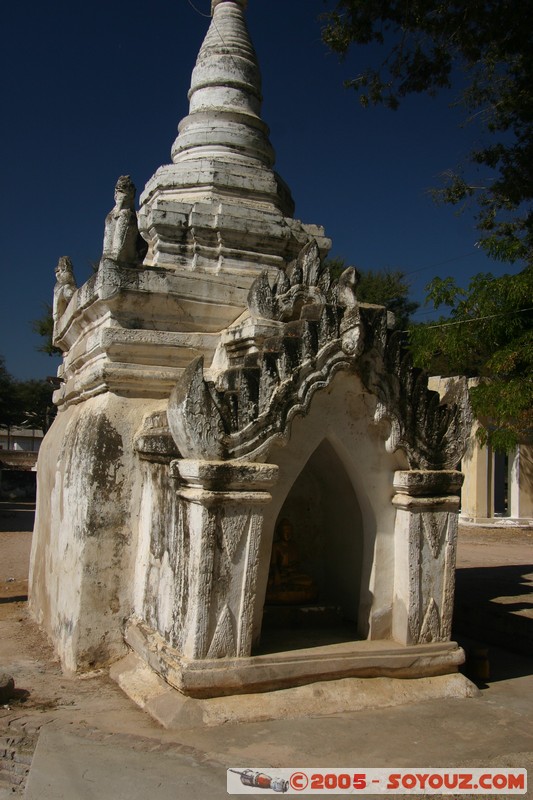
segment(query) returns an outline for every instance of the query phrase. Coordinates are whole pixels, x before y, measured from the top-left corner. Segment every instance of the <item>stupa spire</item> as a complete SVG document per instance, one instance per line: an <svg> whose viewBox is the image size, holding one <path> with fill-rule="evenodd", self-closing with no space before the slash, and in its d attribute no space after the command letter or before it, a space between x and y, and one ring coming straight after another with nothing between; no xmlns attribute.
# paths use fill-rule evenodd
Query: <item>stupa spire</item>
<svg viewBox="0 0 533 800"><path fill-rule="evenodd" d="M243 277L243 285L266 267L283 267L295 258L310 238L315 238L324 254L330 246L321 227L308 226L293 218L294 206L290 191L274 170L274 152L269 139L269 129L261 117L262 93L260 68L245 20L246 0L211 0L212 18L193 69L188 97L190 110L178 127L178 135L172 147L172 163L161 166L148 182L141 197L138 228L150 247L144 263L156 266L172 267L191 272Z"/></svg>
<svg viewBox="0 0 533 800"><path fill-rule="evenodd" d="M260 117L262 100L260 72L255 51L250 39L244 16L246 0L212 0L213 19L202 45L192 75L190 90L188 96L190 104L188 116L183 119L178 128L179 134L172 149L173 163L199 156L198 149L204 154L224 152L257 160L270 167L274 162L274 153L269 140L269 129Z"/></svg>
<svg viewBox="0 0 533 800"><path fill-rule="evenodd" d="M212 0L211 7L211 14L213 14L216 6L217 6L221 3L226 2L234 2L239 5L244 9L247 9L248 0Z"/></svg>

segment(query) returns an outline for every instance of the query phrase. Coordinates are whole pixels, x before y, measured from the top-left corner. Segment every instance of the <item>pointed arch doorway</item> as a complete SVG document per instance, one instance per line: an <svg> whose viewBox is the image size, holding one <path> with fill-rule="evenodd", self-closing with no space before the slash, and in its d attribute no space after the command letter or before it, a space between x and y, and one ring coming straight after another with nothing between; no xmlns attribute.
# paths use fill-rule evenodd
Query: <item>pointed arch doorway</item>
<svg viewBox="0 0 533 800"><path fill-rule="evenodd" d="M265 600L260 642L255 652L264 653L328 645L358 639L358 618L360 601L364 538L362 512L353 486L340 459L331 443L325 438L312 454L293 484L278 515L274 531L268 587ZM278 564L284 560L278 553L288 547L290 551L286 572L280 578ZM302 587L310 586L308 597L302 597ZM282 538L291 538L288 546L283 544Z"/></svg>

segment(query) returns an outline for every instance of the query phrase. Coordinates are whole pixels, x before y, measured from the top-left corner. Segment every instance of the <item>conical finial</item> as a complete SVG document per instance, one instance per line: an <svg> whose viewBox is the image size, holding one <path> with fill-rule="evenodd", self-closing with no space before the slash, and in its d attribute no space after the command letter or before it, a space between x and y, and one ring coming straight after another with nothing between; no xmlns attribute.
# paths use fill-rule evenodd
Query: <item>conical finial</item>
<svg viewBox="0 0 533 800"><path fill-rule="evenodd" d="M249 158L271 167L274 161L274 155L268 136L268 128L261 118L261 78L256 54L250 39L244 15L246 0L213 0L212 5L214 16L199 53L192 76L189 94L189 115L179 124L179 135L174 144L172 154L174 163L189 159L201 150L204 155L225 152L231 158Z"/></svg>
<svg viewBox="0 0 533 800"><path fill-rule="evenodd" d="M261 77L257 58L246 24L247 0L211 0L212 19L198 55L191 79L188 114L178 125L179 133L172 147L172 164L161 166L147 184L141 198L138 227L150 246L149 263L158 266L173 266L202 274L243 276L243 280L263 269L287 264L311 237L318 240L322 254L331 246L318 226L305 226L293 218L294 205L289 189L273 170L274 154L269 138L269 130L261 115ZM207 297L210 290L206 286L197 297Z"/></svg>
<svg viewBox="0 0 533 800"><path fill-rule="evenodd" d="M248 0L212 0L213 17L200 49L192 75L189 94L189 114L179 122L177 137L171 151L173 164L161 168L147 185L141 199L142 207L159 192L188 193L196 185L205 197L238 194L248 203L255 201L263 205L270 203L288 217L293 214L294 204L288 188L272 169L275 157L269 138L269 130L261 115L262 94L260 72L256 54L246 25L245 10Z"/></svg>
<svg viewBox="0 0 533 800"><path fill-rule="evenodd" d="M212 0L211 7L211 14L213 14L215 10L216 6L224 2L233 2L245 9L247 8L248 0Z"/></svg>

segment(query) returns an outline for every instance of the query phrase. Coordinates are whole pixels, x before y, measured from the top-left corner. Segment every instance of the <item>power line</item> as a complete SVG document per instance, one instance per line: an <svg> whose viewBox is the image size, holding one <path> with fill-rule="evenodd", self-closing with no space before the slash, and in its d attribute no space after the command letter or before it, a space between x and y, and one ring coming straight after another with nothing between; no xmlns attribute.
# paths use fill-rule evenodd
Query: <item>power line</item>
<svg viewBox="0 0 533 800"><path fill-rule="evenodd" d="M432 310L420 311L415 311L412 315L412 317L425 316L427 316L435 314L435 309L430 309Z"/></svg>
<svg viewBox="0 0 533 800"><path fill-rule="evenodd" d="M403 273L407 276L414 274L441 266L470 257L473 255L477 255L475 251L472 251L467 254L455 257L439 262L420 268Z"/></svg>
<svg viewBox="0 0 533 800"><path fill-rule="evenodd" d="M207 14L201 11L193 4L192 0L188 0L189 5L193 8L193 10L201 16L207 18L211 18L211 14Z"/></svg>
<svg viewBox="0 0 533 800"><path fill-rule="evenodd" d="M479 317L475 317L463 320L459 320L446 323L442 323L437 325L426 325L425 329L436 329L465 324L495 318L533 311L533 306L528 308L522 309ZM403 331L406 333L410 331Z"/></svg>

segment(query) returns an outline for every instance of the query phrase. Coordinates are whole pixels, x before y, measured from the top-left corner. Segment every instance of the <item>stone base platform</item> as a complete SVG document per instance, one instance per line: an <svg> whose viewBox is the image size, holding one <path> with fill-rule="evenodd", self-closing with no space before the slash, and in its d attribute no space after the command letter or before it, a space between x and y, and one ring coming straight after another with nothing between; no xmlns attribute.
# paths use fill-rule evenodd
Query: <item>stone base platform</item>
<svg viewBox="0 0 533 800"><path fill-rule="evenodd" d="M193 727L200 725L215 726L233 722L252 722L322 716L378 708L382 708L442 698L463 698L479 696L480 692L473 683L459 673L407 680L396 678L347 678L329 681L321 681L303 686L269 692L198 699L185 696L170 686L133 652L111 666L110 675L131 699L165 728L174 729Z"/></svg>
<svg viewBox="0 0 533 800"><path fill-rule="evenodd" d="M269 692L296 687L311 683L348 678L398 678L403 679L426 678L456 673L458 666L465 661L464 651L454 642L441 642L406 646L390 640L368 641L351 641L237 658L188 659L168 644L161 635L139 620L130 620L126 627L125 640L135 653L170 685L186 696L200 699L231 695Z"/></svg>

